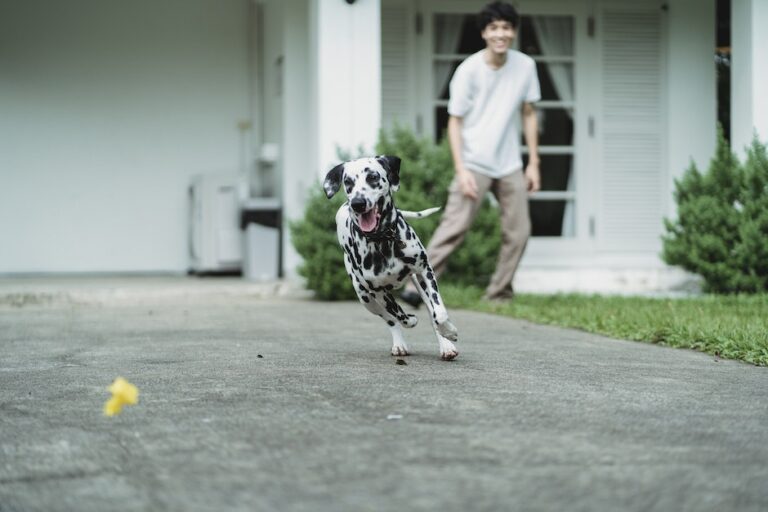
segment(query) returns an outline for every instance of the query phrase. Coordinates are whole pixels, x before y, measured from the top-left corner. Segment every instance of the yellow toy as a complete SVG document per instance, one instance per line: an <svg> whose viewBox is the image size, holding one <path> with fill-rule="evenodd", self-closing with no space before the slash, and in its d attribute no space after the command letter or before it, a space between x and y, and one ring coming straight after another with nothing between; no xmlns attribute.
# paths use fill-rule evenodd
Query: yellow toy
<svg viewBox="0 0 768 512"><path fill-rule="evenodd" d="M108 387L113 396L105 403L104 410L104 414L110 417L120 413L125 404L134 405L138 403L138 396L139 392L137 387L120 376Z"/></svg>

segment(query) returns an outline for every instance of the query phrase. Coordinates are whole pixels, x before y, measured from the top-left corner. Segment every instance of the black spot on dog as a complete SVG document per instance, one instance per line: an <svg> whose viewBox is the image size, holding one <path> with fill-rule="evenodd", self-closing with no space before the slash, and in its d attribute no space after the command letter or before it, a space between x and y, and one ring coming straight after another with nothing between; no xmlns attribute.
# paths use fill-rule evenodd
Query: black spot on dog
<svg viewBox="0 0 768 512"><path fill-rule="evenodd" d="M390 320L388 320L387 323L390 326L394 326L395 324L396 323Z"/></svg>
<svg viewBox="0 0 768 512"><path fill-rule="evenodd" d="M372 253L369 252L364 259L363 266L366 270L370 270L372 266L372 262L373 258Z"/></svg>
<svg viewBox="0 0 768 512"><path fill-rule="evenodd" d="M436 305L440 305L440 302L439 297L437 293L433 293L432 296L432 298L433 300Z"/></svg>
<svg viewBox="0 0 768 512"><path fill-rule="evenodd" d="M375 274L381 274L385 266L386 262L384 255L380 253L373 253L373 270Z"/></svg>
<svg viewBox="0 0 768 512"><path fill-rule="evenodd" d="M403 262L409 265L413 265L417 262L416 258L410 257L405 257L405 256L400 259L403 261Z"/></svg>
<svg viewBox="0 0 768 512"><path fill-rule="evenodd" d="M357 262L358 266L362 264L362 258L359 252L358 248L357 244L353 245L354 250L354 254L356 262Z"/></svg>
<svg viewBox="0 0 768 512"><path fill-rule="evenodd" d="M401 281L405 279L410 273L411 272L409 267L404 267L400 272L397 277L398 281Z"/></svg>

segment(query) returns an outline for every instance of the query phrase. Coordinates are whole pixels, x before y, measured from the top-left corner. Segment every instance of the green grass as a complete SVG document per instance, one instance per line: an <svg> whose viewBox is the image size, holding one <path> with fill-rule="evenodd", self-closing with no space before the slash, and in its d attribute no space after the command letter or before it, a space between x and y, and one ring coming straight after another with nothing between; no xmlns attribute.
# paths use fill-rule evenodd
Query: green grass
<svg viewBox="0 0 768 512"><path fill-rule="evenodd" d="M723 358L741 360L758 366L768 366L768 294L756 295L719 296L711 295L689 298L652 298L578 295L572 294L540 295L518 294L512 302L494 303L481 300L482 290L445 284L440 287L445 301L449 307L493 313L544 324L573 328L617 338L653 343L672 347L694 349Z"/></svg>

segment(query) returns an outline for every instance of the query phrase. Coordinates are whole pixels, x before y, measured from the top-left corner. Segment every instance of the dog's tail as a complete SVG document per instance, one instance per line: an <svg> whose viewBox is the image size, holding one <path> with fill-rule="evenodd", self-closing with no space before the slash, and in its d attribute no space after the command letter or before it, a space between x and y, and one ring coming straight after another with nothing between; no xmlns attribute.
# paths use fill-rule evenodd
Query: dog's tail
<svg viewBox="0 0 768 512"><path fill-rule="evenodd" d="M442 207L435 207L416 212L412 211L400 210L400 213L406 218L421 218L426 217L440 210Z"/></svg>

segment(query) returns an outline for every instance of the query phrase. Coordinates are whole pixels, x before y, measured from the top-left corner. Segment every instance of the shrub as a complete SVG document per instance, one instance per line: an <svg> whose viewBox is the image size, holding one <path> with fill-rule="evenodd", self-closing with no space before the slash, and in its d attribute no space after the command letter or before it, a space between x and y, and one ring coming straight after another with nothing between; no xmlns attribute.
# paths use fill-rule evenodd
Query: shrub
<svg viewBox="0 0 768 512"><path fill-rule="evenodd" d="M768 158L765 147L755 139L749 149L746 164L742 165L731 151L720 131L716 153L706 173L700 173L694 163L675 184L675 198L678 207L676 220L664 219L667 234L663 237L663 258L667 263L680 266L703 277L706 291L721 293L768 291Z"/></svg>
<svg viewBox="0 0 768 512"><path fill-rule="evenodd" d="M304 260L298 271L306 280L307 287L315 292L316 297L322 300L350 300L356 296L345 270L343 253L337 241L335 219L336 212L345 199L342 194L338 194L329 201L319 184L310 191L303 220L290 223L292 240L295 248Z"/></svg>
<svg viewBox="0 0 768 512"><path fill-rule="evenodd" d="M355 295L344 268L342 251L336 239L335 214L340 205L346 200L342 191L329 202L323 193L321 185L317 184L310 193L304 218L290 225L294 246L304 260L298 272L307 279L307 287L315 291L317 298L324 300L338 300L353 299ZM396 127L389 132L381 131L375 154L395 155L401 158L401 186L395 197L397 207L404 210L418 210L445 205L448 188L453 176L453 166L447 141L437 145L425 138L418 138L408 129ZM486 199L464 242L452 255L441 281L481 285L486 284L494 270L500 244L498 210ZM440 212L424 219L414 219L410 222L426 246L440 220Z"/></svg>

